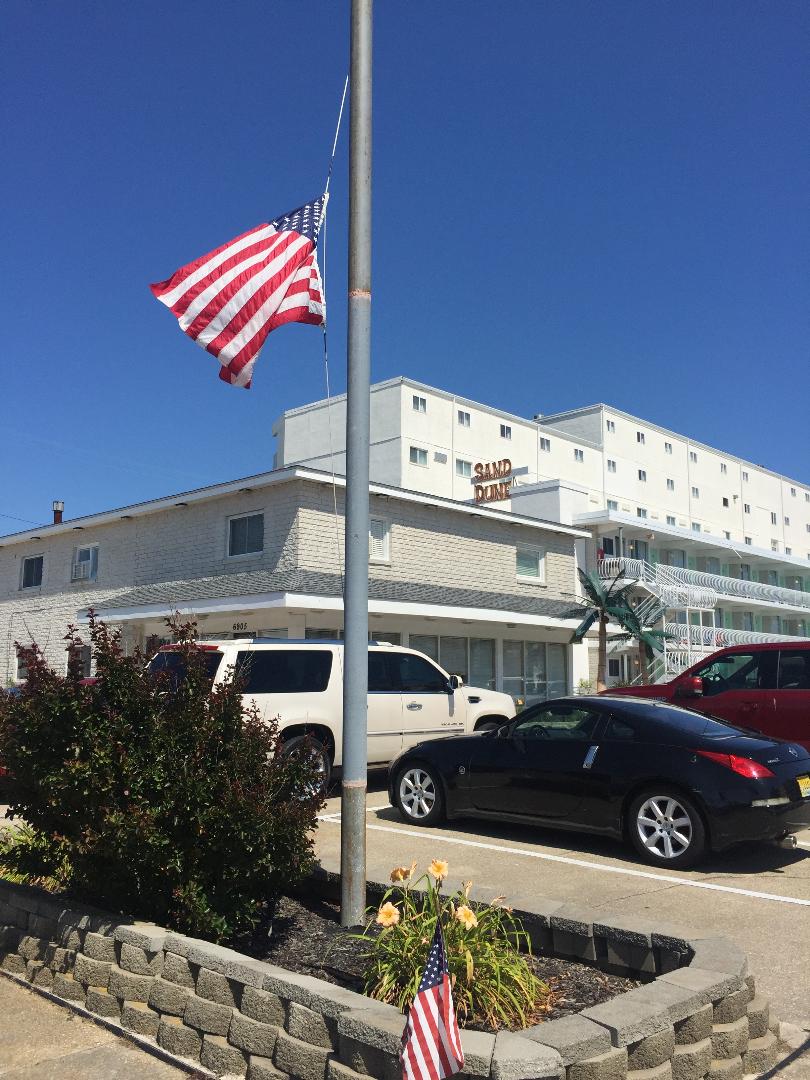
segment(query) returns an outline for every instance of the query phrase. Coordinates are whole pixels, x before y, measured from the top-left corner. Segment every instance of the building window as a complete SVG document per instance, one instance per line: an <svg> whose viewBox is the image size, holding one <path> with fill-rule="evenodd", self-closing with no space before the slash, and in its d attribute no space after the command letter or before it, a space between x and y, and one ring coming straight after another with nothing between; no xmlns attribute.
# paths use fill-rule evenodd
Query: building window
<svg viewBox="0 0 810 1080"><path fill-rule="evenodd" d="M16 672L15 677L18 682L27 679L28 673L27 665L18 651L16 658Z"/></svg>
<svg viewBox="0 0 810 1080"><path fill-rule="evenodd" d="M390 529L387 520L372 516L369 521L369 560L376 562L390 562Z"/></svg>
<svg viewBox="0 0 810 1080"><path fill-rule="evenodd" d="M723 507L729 507L729 500L726 496L722 498L722 503Z"/></svg>
<svg viewBox="0 0 810 1080"><path fill-rule="evenodd" d="M810 523L806 524L806 530L809 534L810 532Z"/></svg>
<svg viewBox="0 0 810 1080"><path fill-rule="evenodd" d="M542 582L546 579L543 553L537 548L518 545L516 549L516 573L518 579L536 582Z"/></svg>
<svg viewBox="0 0 810 1080"><path fill-rule="evenodd" d="M743 482L748 482L749 478L749 473L746 471L742 471L742 478Z"/></svg>
<svg viewBox="0 0 810 1080"><path fill-rule="evenodd" d="M790 519L789 515L784 517L784 522L785 526L790 526Z"/></svg>
<svg viewBox="0 0 810 1080"><path fill-rule="evenodd" d="M645 444L645 435L642 431L637 431L637 444Z"/></svg>
<svg viewBox="0 0 810 1080"><path fill-rule="evenodd" d="M790 488L790 493L792 497L796 497L797 493L795 486Z"/></svg>
<svg viewBox="0 0 810 1080"><path fill-rule="evenodd" d="M777 516L775 512L771 512L770 516L771 524L777 524Z"/></svg>
<svg viewBox="0 0 810 1080"><path fill-rule="evenodd" d="M720 470L721 474L727 474L727 464L725 463L721 463L720 466Z"/></svg>
<svg viewBox="0 0 810 1080"><path fill-rule="evenodd" d="M673 448L671 442L666 441L664 444L665 449L665 453L671 455L673 452Z"/></svg>
<svg viewBox="0 0 810 1080"><path fill-rule="evenodd" d="M540 451L550 452L551 446L551 442L549 438L540 437Z"/></svg>
<svg viewBox="0 0 810 1080"><path fill-rule="evenodd" d="M574 448L574 457L576 461L580 462L584 462L584 452L580 449Z"/></svg>
<svg viewBox="0 0 810 1080"><path fill-rule="evenodd" d="M608 511L618 511L618 503L616 500L608 499L607 502L607 507ZM810 531L810 526L808 526L808 531Z"/></svg>
<svg viewBox="0 0 810 1080"><path fill-rule="evenodd" d="M606 428L609 433L615 433L615 422L609 418L606 422Z"/></svg>
<svg viewBox="0 0 810 1080"><path fill-rule="evenodd" d="M647 510L641 507L637 507L637 511L636 512L638 517L642 519L647 519Z"/></svg>
<svg viewBox="0 0 810 1080"><path fill-rule="evenodd" d="M411 464L426 468L428 465L428 458L427 451L411 445L409 453L409 459Z"/></svg>
<svg viewBox="0 0 810 1080"><path fill-rule="evenodd" d="M674 491L675 487L674 479L667 478L666 482L666 486L668 491Z"/></svg>
<svg viewBox="0 0 810 1080"><path fill-rule="evenodd" d="M74 656L79 671L82 678L90 678L92 670L92 650L90 645L82 645L74 649L68 648L68 664L69 666L72 652Z"/></svg>
<svg viewBox="0 0 810 1080"><path fill-rule="evenodd" d="M750 504L746 503L744 503L744 508L743 506L744 512L745 514L749 514L751 513L751 509Z"/></svg>
<svg viewBox="0 0 810 1080"><path fill-rule="evenodd" d="M777 539L771 539L771 548L772 552L778 552L779 548L779 544Z"/></svg>
<svg viewBox="0 0 810 1080"><path fill-rule="evenodd" d="M40 587L42 583L43 573L44 556L40 555L38 556L23 558L21 578L21 589Z"/></svg>
<svg viewBox="0 0 810 1080"><path fill-rule="evenodd" d="M792 555L792 548L787 546L785 548L785 555L789 556Z"/></svg>
<svg viewBox="0 0 810 1080"><path fill-rule="evenodd" d="M640 469L638 471L638 479L642 482L646 482L647 478L646 470Z"/></svg>
<svg viewBox="0 0 810 1080"><path fill-rule="evenodd" d="M695 499L699 498L699 488L695 486L692 486L691 491L692 498L696 498Z"/></svg>
<svg viewBox="0 0 810 1080"><path fill-rule="evenodd" d="M460 426L469 428L471 424L471 416L469 412L462 410L458 410L458 425Z"/></svg>
<svg viewBox="0 0 810 1080"><path fill-rule="evenodd" d="M418 395L413 395L412 402L413 410L422 413L426 413L426 398Z"/></svg>
<svg viewBox="0 0 810 1080"><path fill-rule="evenodd" d="M607 471L611 473L616 473L616 461L608 458L607 463Z"/></svg>
<svg viewBox="0 0 810 1080"><path fill-rule="evenodd" d="M565 645L515 640L504 640L502 644L503 674L502 690L514 697L522 697L527 705L535 702L566 695L568 686Z"/></svg>
<svg viewBox="0 0 810 1080"><path fill-rule="evenodd" d="M731 535L730 531L724 531L724 538L729 541L731 540Z"/></svg>
<svg viewBox="0 0 810 1080"><path fill-rule="evenodd" d="M752 545L752 539L750 536L746 536L745 535L744 540L745 545L750 546Z"/></svg>
<svg viewBox="0 0 810 1080"><path fill-rule="evenodd" d="M472 463L461 459L456 459L455 466L456 474L461 477L470 478L472 474Z"/></svg>
<svg viewBox="0 0 810 1080"><path fill-rule="evenodd" d="M690 461L693 463L697 463L697 453L693 451L690 451L689 454Z"/></svg>
<svg viewBox="0 0 810 1080"><path fill-rule="evenodd" d="M229 519L229 532L228 555L233 557L262 552L263 548L264 528L264 515L260 513L236 517Z"/></svg>
<svg viewBox="0 0 810 1080"><path fill-rule="evenodd" d="M806 492L805 495L805 501L809 503L810 503L810 492Z"/></svg>
<svg viewBox="0 0 810 1080"><path fill-rule="evenodd" d="M701 532L701 527L700 523L692 522L691 527L692 531L697 533Z"/></svg>
<svg viewBox="0 0 810 1080"><path fill-rule="evenodd" d="M621 675L621 662L619 658L608 658L608 676L614 678L619 678Z"/></svg>
<svg viewBox="0 0 810 1080"><path fill-rule="evenodd" d="M510 425L500 424L500 434L501 438L511 440L512 434L512 430Z"/></svg>
<svg viewBox="0 0 810 1080"><path fill-rule="evenodd" d="M98 544L77 548L74 552L71 573L71 581L96 581L98 570Z"/></svg>
<svg viewBox="0 0 810 1080"><path fill-rule="evenodd" d="M676 518L672 515L666 515L666 522L668 526L676 526Z"/></svg>

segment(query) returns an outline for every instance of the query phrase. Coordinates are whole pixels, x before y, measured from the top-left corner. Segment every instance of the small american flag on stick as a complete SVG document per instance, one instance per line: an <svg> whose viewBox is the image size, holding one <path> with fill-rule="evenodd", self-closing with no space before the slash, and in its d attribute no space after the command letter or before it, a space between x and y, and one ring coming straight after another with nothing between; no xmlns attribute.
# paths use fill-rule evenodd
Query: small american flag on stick
<svg viewBox="0 0 810 1080"><path fill-rule="evenodd" d="M270 331L290 321L322 325L325 321L325 300L316 255L317 240L329 195L325 195L268 223L264 223L176 271L168 280L150 285L153 295L174 313L183 331L220 361L220 378L232 385L250 388L255 360Z"/></svg>
<svg viewBox="0 0 810 1080"><path fill-rule="evenodd" d="M404 1080L442 1080L459 1072L464 1067L464 1056L452 998L452 991L440 921L438 921L419 989L410 1008L403 1036L400 1055Z"/></svg>

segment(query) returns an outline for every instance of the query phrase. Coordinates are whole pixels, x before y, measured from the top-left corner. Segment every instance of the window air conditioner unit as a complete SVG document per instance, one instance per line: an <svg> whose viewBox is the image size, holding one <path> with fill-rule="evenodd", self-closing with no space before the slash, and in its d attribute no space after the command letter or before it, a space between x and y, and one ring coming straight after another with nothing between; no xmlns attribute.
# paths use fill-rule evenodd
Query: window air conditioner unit
<svg viewBox="0 0 810 1080"><path fill-rule="evenodd" d="M73 565L72 570L72 581L89 580L91 567L89 562L78 562Z"/></svg>

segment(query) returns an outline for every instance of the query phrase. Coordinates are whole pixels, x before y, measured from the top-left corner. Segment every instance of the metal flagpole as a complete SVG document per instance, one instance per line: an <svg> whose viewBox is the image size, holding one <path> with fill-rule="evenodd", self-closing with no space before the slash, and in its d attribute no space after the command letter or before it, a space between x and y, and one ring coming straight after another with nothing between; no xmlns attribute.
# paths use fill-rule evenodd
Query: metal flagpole
<svg viewBox="0 0 810 1080"><path fill-rule="evenodd" d="M372 20L373 0L352 0L351 18L348 307L345 559L346 569L344 612L345 637L343 715L343 772L341 802L341 925L360 925L365 907L366 873L367 707L368 665L368 581L370 380L371 248L371 192Z"/></svg>

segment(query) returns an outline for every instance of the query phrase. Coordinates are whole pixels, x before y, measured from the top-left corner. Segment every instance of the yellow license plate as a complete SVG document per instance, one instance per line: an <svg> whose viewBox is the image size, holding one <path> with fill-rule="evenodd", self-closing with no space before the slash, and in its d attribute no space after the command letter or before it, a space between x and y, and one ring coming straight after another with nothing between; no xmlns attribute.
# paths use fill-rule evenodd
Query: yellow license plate
<svg viewBox="0 0 810 1080"><path fill-rule="evenodd" d="M804 776L799 776L797 779L801 796L806 797L810 797L810 775L806 775Z"/></svg>

